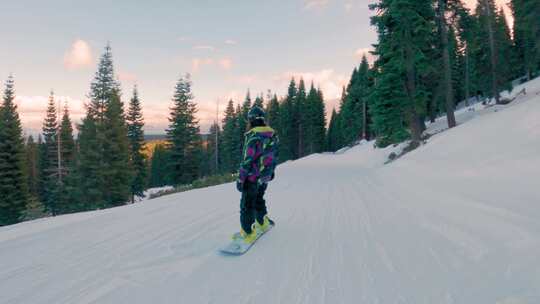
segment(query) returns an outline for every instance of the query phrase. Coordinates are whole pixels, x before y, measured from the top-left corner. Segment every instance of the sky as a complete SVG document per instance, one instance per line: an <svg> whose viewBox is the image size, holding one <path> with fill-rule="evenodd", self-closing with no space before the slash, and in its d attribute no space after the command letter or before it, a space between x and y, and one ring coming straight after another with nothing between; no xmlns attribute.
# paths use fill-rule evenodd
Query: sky
<svg viewBox="0 0 540 304"><path fill-rule="evenodd" d="M359 64L362 55L367 53L377 38L369 19L372 13L367 6L376 0L278 0L256 1L251 0L213 1L209 0L113 1L20 0L3 3L0 12L2 45L0 45L0 80L4 81L11 72L15 76L17 103L26 134L38 133L41 127L49 93L53 90L58 101L68 105L76 123L84 116L84 107L98 60L107 42L111 43L116 74L122 86L124 103L128 101L136 83L142 101L147 134L162 134L167 126L167 119L175 83L182 74L190 73L202 132L206 132L209 126L216 118L216 104L220 103L220 116L229 98L241 103L249 88L252 98L269 90L283 96L291 77L303 78L308 84L313 81L324 93L329 111L335 107L343 86L347 83L353 68ZM471 7L475 0L467 0ZM502 5L506 0L496 0Z"/></svg>

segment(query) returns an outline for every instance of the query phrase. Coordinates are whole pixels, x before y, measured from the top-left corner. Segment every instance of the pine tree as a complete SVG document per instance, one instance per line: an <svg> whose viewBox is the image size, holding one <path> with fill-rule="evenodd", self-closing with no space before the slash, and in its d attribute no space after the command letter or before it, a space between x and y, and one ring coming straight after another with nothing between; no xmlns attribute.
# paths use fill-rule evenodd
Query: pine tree
<svg viewBox="0 0 540 304"><path fill-rule="evenodd" d="M354 69L345 93L342 108L340 112L341 118L343 125L343 144L348 145L353 143L362 138L367 137L368 127L367 128L368 120L368 106L367 99L369 88L369 65L366 57L363 56L360 66Z"/></svg>
<svg viewBox="0 0 540 304"><path fill-rule="evenodd" d="M103 176L107 188L103 190L104 196L104 202L106 207L110 207L122 205L126 203L131 196L130 186L133 174L129 158L129 145L128 132L123 107L123 103L121 102L119 92L115 91L106 106L104 121L105 130L104 135L105 140L103 145L104 161L107 165L104 169Z"/></svg>
<svg viewBox="0 0 540 304"><path fill-rule="evenodd" d="M58 143L57 138L58 124L56 104L53 91L51 92L49 98L46 112L46 116L43 123L42 131L44 138L44 151L42 160L42 170L41 174L43 181L43 195L41 198L46 210L54 216L59 214L58 197L60 189L60 175L58 153Z"/></svg>
<svg viewBox="0 0 540 304"><path fill-rule="evenodd" d="M74 178L76 188L72 190L73 198L75 203L76 209L80 211L91 210L104 207L104 192L105 186L103 174L104 169L103 152L103 136L100 134L103 127L99 127L100 131L98 134L98 122L94 116L87 112L87 116L83 120L82 124L78 126L79 132L78 136L79 152L76 170L76 175Z"/></svg>
<svg viewBox="0 0 540 304"><path fill-rule="evenodd" d="M127 126L128 132L130 160L133 171L133 176L130 187L131 193L131 202L135 203L135 196L143 197L144 195L147 171L146 164L146 159L143 151L145 148L144 133L143 129L144 123L141 106L136 85L133 90L133 95L130 101L127 117Z"/></svg>
<svg viewBox="0 0 540 304"><path fill-rule="evenodd" d="M312 82L307 98L307 111L308 117L307 121L306 136L308 145L307 146L306 155L314 153L319 153L324 150L326 129L325 107L322 92L319 90L315 89Z"/></svg>
<svg viewBox="0 0 540 304"><path fill-rule="evenodd" d="M169 120L170 124L167 130L167 134L170 152L169 163L169 170L171 181L175 185L191 183L198 177L199 167L199 154L201 150L201 142L198 121L195 117L197 111L191 90L191 82L189 74L184 77L181 77L176 84L174 97Z"/></svg>
<svg viewBox="0 0 540 304"><path fill-rule="evenodd" d="M453 7L457 21L455 26L457 30L457 36L459 36L458 47L463 57L463 61L461 73L459 75L463 81L463 93L466 105L468 106L471 96L477 92L478 88L475 80L477 79L476 75L477 67L475 55L479 46L479 42L477 39L478 27L478 23L475 17L471 15L469 9L464 6L461 2L456 2Z"/></svg>
<svg viewBox="0 0 540 304"><path fill-rule="evenodd" d="M298 132L296 127L297 125L295 121L295 108L296 100L295 102L297 91L294 77L289 84L288 92L280 108L279 124L280 128L279 134L281 135L280 138L279 153L281 162L286 162L284 161L295 159L295 146L297 142L297 136Z"/></svg>
<svg viewBox="0 0 540 304"><path fill-rule="evenodd" d="M236 159L240 157L238 154L238 148L240 144L237 137L237 122L235 110L233 101L230 99L226 108L224 117L222 121L223 129L222 136L222 147L221 151L223 172L232 173L237 169L236 163Z"/></svg>
<svg viewBox="0 0 540 304"><path fill-rule="evenodd" d="M78 211L72 203L72 191L75 185L73 176L75 169L76 151L76 147L73 135L73 128L71 120L69 116L69 110L66 104L62 117L58 132L60 141L60 151L61 167L60 165L61 182L59 186L57 198L58 200L57 204L59 213L66 213Z"/></svg>
<svg viewBox="0 0 540 304"><path fill-rule="evenodd" d="M26 152L26 166L27 172L26 174L28 182L28 188L30 196L34 199L38 199L39 179L39 146L34 140L33 136L31 135L27 138L25 150Z"/></svg>
<svg viewBox="0 0 540 304"><path fill-rule="evenodd" d="M0 211L0 226L13 224L23 220L24 211L28 202L28 190L27 179L25 175L26 168L24 163L25 155L21 124L14 99L15 99L14 80L10 75L6 81L2 103L0 107Z"/></svg>
<svg viewBox="0 0 540 304"><path fill-rule="evenodd" d="M242 107L240 103L236 105L235 116L234 114L235 120L235 140L236 144L233 156L234 162L234 172L236 172L242 157L244 139L245 131L247 127L247 120Z"/></svg>
<svg viewBox="0 0 540 304"><path fill-rule="evenodd" d="M46 189L45 176L44 176L47 166L47 162L46 162L48 153L47 148L43 140L42 134L39 134L37 144L38 154L37 169L38 173L37 186L37 196L39 201L43 203L43 198L45 197Z"/></svg>
<svg viewBox="0 0 540 304"><path fill-rule="evenodd" d="M149 187L162 187L168 184L169 180L167 173L168 158L169 156L168 151L165 146L161 144L157 144L152 152L150 170Z"/></svg>
<svg viewBox="0 0 540 304"><path fill-rule="evenodd" d="M294 109L295 125L294 129L298 130L297 131L297 135L295 143L296 150L295 152L296 158L300 158L306 155L305 151L307 147L306 131L310 128L308 124L309 122L308 118L309 114L307 110L307 97L305 84L303 79L300 79L296 95Z"/></svg>
<svg viewBox="0 0 540 304"><path fill-rule="evenodd" d="M540 4L538 1L524 0L510 0L514 18L514 38L516 54L516 64L519 74L526 75L528 81L529 80L536 76L540 67Z"/></svg>
<svg viewBox="0 0 540 304"><path fill-rule="evenodd" d="M44 212L44 207L39 200L39 182L40 176L39 171L40 149L38 143L34 139L31 134L27 139L25 148L26 156L25 163L26 161L26 175L28 183L28 189L29 193L28 202L24 213L24 217L28 219L33 219L42 216Z"/></svg>
<svg viewBox="0 0 540 304"><path fill-rule="evenodd" d="M360 137L361 123L361 113L359 113L360 108L359 106L360 102L359 81L358 69L355 67L353 71L348 85L347 86L340 112L341 120L343 124L343 136L344 144L348 145L354 142Z"/></svg>
<svg viewBox="0 0 540 304"><path fill-rule="evenodd" d="M340 132L338 122L339 118L339 114L337 113L335 109L333 109L331 116L329 125L326 137L326 150L332 152L338 151L339 147L340 149L338 140L340 136L339 133Z"/></svg>
<svg viewBox="0 0 540 304"><path fill-rule="evenodd" d="M221 173L223 152L223 142L222 133L219 125L216 121L210 126L206 148L206 157L205 161L207 170L203 171L204 175L216 175Z"/></svg>
<svg viewBox="0 0 540 304"><path fill-rule="evenodd" d="M239 142L240 146L238 150L238 154L237 158L239 163L241 156L241 152L243 151L244 137L245 133L248 131L247 116L252 106L250 94L250 91L248 90L244 101L241 107L239 112L237 112L237 122L238 126L237 133L237 141ZM238 163L234 166L237 167Z"/></svg>
<svg viewBox="0 0 540 304"><path fill-rule="evenodd" d="M259 108L264 108L264 99L262 93L261 94L261 95L256 97L255 102L254 100L254 105L261 107Z"/></svg>
<svg viewBox="0 0 540 304"><path fill-rule="evenodd" d="M485 75L480 82L483 83L489 83L489 86L484 86L485 92L490 92L488 96L495 98L496 103L500 103L499 85L500 81L497 69L499 62L499 53L497 48L496 35L496 8L493 0L479 0L476 9L476 14L478 19L480 32L477 38L481 41L486 41L486 46L480 50L478 56L483 57L483 54L488 54L488 57L483 60L481 66L485 67L489 70L482 71L478 74Z"/></svg>
<svg viewBox="0 0 540 304"><path fill-rule="evenodd" d="M453 78L453 69L450 55L451 51L450 50L451 46L449 42L449 26L447 20L448 7L447 4L448 0L437 0L437 11L438 27L440 42L440 47L442 55L443 71L443 75L442 87L444 88L445 106L448 127L452 128L456 126L456 121L454 113L455 104L454 98L455 96Z"/></svg>
<svg viewBox="0 0 540 304"><path fill-rule="evenodd" d="M272 127L276 130L279 130L280 128L279 124L280 106L277 95L274 94L271 99L270 98L266 109L267 117L267 121L268 125Z"/></svg>
<svg viewBox="0 0 540 304"><path fill-rule="evenodd" d="M130 175L128 157L127 131L120 94L119 83L115 80L111 48L107 45L98 65L98 69L91 84L90 101L87 107L87 112L79 128L79 154L77 159L76 180L77 189L74 189L76 205L78 210L88 210L116 206L126 202L129 194L129 179ZM111 156L113 152L118 154Z"/></svg>
<svg viewBox="0 0 540 304"><path fill-rule="evenodd" d="M514 56L514 48L510 30L502 7L496 15L495 22L495 33L498 56L498 63L497 67L498 79L498 86L502 89L512 91L512 86L511 82L514 76L513 65L515 61Z"/></svg>
<svg viewBox="0 0 540 304"><path fill-rule="evenodd" d="M410 131L412 142L419 143L423 127L421 118L425 110L425 106L427 101L428 91L423 82L429 72L430 66L427 54L432 49L434 26L434 12L431 3L424 1L402 0L380 0L377 4L371 5L371 9L379 11L372 19L372 24L376 26L379 38L375 52L378 56L377 65L377 80L371 95L371 112L374 126L378 136L377 145L382 147L399 142L408 137L407 126Z"/></svg>
<svg viewBox="0 0 540 304"><path fill-rule="evenodd" d="M73 134L73 127L72 122L70 118L69 109L66 104L64 110L61 121L59 135L60 133L61 147L61 157L64 169L63 175L67 176L73 168L75 160L76 151L76 147Z"/></svg>

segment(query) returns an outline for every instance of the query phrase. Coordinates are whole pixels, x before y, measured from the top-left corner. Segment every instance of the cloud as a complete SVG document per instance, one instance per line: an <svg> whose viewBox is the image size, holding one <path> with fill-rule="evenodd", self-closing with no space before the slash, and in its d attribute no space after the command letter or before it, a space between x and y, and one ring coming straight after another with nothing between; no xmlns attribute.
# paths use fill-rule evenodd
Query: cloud
<svg viewBox="0 0 540 304"><path fill-rule="evenodd" d="M237 41L231 39L227 39L226 41L225 39L225 44L230 45L236 45L237 43Z"/></svg>
<svg viewBox="0 0 540 304"><path fill-rule="evenodd" d="M194 58L192 61L192 70L193 72L197 72L201 69L200 68L206 65L210 65L214 64L214 60L211 58Z"/></svg>
<svg viewBox="0 0 540 304"><path fill-rule="evenodd" d="M78 39L72 44L70 49L65 53L64 58L64 66L68 69L75 69L88 67L92 66L93 62L93 58L92 51L88 43L84 40Z"/></svg>
<svg viewBox="0 0 540 304"><path fill-rule="evenodd" d="M236 77L235 80L238 83L244 85L250 85L259 80L259 77L256 75L241 75L243 76Z"/></svg>
<svg viewBox="0 0 540 304"><path fill-rule="evenodd" d="M298 83L299 79L303 79L308 89L311 82L313 82L316 87L320 87L326 99L333 99L340 98L342 93L342 89L349 81L348 77L337 73L332 69L325 69L313 72L301 72L289 71L275 77L274 80L281 86L286 85L293 76Z"/></svg>
<svg viewBox="0 0 540 304"><path fill-rule="evenodd" d="M225 70L227 70L231 69L233 65L233 61L229 58L225 57L223 58L217 59L210 57L206 57L208 58L194 58L192 61L192 70L194 73L200 71L202 67L209 66L217 66Z"/></svg>
<svg viewBox="0 0 540 304"><path fill-rule="evenodd" d="M40 133L43 121L45 117L46 110L49 97L47 96L16 96L15 101L18 106L18 110L20 115L21 121L25 130L34 135ZM82 100L68 96L55 96L56 102L60 101L62 109L67 102L70 110L70 117L73 123L79 123L85 114L84 102Z"/></svg>
<svg viewBox="0 0 540 304"><path fill-rule="evenodd" d="M231 59L229 58L223 58L219 60L219 64L223 69L228 70L232 67L233 63Z"/></svg>
<svg viewBox="0 0 540 304"><path fill-rule="evenodd" d="M197 45L192 48L195 50L199 50L214 51L215 49L215 47L208 45Z"/></svg>
<svg viewBox="0 0 540 304"><path fill-rule="evenodd" d="M119 71L117 74L118 78L121 82L134 82L137 80L137 76L136 74L123 71Z"/></svg>
<svg viewBox="0 0 540 304"><path fill-rule="evenodd" d="M304 0L304 9L308 10L315 9L321 9L325 7L326 7L329 2L329 0Z"/></svg>

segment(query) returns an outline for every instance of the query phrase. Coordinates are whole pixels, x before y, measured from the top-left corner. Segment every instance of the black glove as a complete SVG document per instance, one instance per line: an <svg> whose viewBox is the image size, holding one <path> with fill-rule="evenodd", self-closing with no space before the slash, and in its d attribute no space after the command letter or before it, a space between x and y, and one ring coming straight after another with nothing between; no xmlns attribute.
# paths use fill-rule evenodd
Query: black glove
<svg viewBox="0 0 540 304"><path fill-rule="evenodd" d="M236 187L239 192L243 192L244 188L244 183L239 180L237 180L236 185Z"/></svg>
<svg viewBox="0 0 540 304"><path fill-rule="evenodd" d="M275 176L275 173L272 173L270 180L272 180L270 181L274 180Z"/></svg>

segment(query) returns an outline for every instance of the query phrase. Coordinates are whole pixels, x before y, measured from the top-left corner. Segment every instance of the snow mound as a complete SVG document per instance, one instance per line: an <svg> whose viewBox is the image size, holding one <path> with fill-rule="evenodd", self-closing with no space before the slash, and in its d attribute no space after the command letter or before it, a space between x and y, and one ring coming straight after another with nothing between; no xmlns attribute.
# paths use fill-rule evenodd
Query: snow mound
<svg viewBox="0 0 540 304"><path fill-rule="evenodd" d="M393 148L374 149L372 143L364 143L337 154L322 154L282 165L268 191L267 202L277 227L243 257L222 257L216 252L238 228L238 193L232 184L185 192L119 208L50 218L0 228L0 303L362 303L540 303L540 183L540 78L527 84L527 95L520 96L508 106L478 107L472 116L466 108L458 113L459 126L433 136L428 143L387 165L383 165ZM444 123L437 122L429 127L433 130Z"/></svg>

